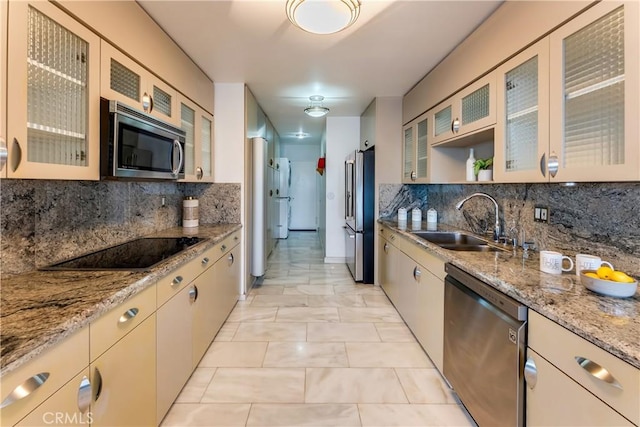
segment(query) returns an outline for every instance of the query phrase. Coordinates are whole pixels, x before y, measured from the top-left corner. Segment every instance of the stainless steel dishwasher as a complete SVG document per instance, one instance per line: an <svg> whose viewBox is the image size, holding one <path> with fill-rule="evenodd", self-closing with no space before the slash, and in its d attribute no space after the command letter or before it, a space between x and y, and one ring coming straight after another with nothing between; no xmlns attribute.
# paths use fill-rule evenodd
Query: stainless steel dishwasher
<svg viewBox="0 0 640 427"><path fill-rule="evenodd" d="M445 280L444 333L444 375L478 426L524 426L524 383L523 372L525 360L527 307L521 304L459 268L447 263L444 270L448 273Z"/></svg>

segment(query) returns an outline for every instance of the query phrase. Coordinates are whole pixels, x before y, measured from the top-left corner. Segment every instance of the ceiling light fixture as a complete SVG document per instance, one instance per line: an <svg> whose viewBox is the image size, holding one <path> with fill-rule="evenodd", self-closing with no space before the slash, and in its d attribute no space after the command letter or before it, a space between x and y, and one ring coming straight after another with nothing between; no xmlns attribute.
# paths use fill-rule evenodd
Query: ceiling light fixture
<svg viewBox="0 0 640 427"><path fill-rule="evenodd" d="M309 107L305 108L304 112L311 117L317 118L325 116L330 110L329 108L322 106L322 102L324 97L320 95L314 95L309 97L310 103Z"/></svg>
<svg viewBox="0 0 640 427"><path fill-rule="evenodd" d="M289 20L295 25L305 31L316 34L331 34L344 30L356 21L360 12L360 0L287 0L286 7L286 13Z"/></svg>

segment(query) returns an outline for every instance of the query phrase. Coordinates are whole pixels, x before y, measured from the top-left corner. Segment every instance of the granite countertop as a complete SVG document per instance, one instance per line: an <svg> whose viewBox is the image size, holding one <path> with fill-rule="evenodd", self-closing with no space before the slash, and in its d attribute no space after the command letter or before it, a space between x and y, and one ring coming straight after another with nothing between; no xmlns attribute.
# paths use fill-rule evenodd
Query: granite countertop
<svg viewBox="0 0 640 427"><path fill-rule="evenodd" d="M115 271L35 271L3 279L0 303L1 322L0 339L0 377L5 375L71 334L84 327L112 308L151 285L171 271L202 253L240 228L241 224L221 224L217 225L202 225L185 235L182 227L176 227L144 237L168 237L195 236L209 239L187 249L155 266L149 272Z"/></svg>
<svg viewBox="0 0 640 427"><path fill-rule="evenodd" d="M444 260L457 266L542 315L566 328L601 348L640 369L640 292L629 298L616 298L599 295L587 289L579 282L575 272L553 275L539 271L539 253L533 252L527 259L523 259L523 251L471 252L447 250L417 237L408 230L399 229L396 221L380 219L379 222L434 253ZM438 224L438 231L454 230L444 225ZM422 223L424 231L427 223Z"/></svg>

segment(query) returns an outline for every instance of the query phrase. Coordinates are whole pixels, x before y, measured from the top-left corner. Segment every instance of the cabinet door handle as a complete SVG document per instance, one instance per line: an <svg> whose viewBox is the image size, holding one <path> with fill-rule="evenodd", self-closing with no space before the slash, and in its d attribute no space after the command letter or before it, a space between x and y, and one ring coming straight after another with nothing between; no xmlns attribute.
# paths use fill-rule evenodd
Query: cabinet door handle
<svg viewBox="0 0 640 427"><path fill-rule="evenodd" d="M413 271L413 274L414 280L419 281L420 281L421 272L420 269L416 266Z"/></svg>
<svg viewBox="0 0 640 427"><path fill-rule="evenodd" d="M19 400L28 396L36 390L46 382L49 376L49 372L41 372L29 378L19 385L4 399L0 405L0 409L7 407L12 404Z"/></svg>
<svg viewBox="0 0 640 427"><path fill-rule="evenodd" d="M98 368L96 366L94 369L94 384L95 388L93 390L93 402L97 402L101 394L103 383L102 377L100 372Z"/></svg>
<svg viewBox="0 0 640 427"><path fill-rule="evenodd" d="M206 257L202 259L202 262L201 262L203 266L206 266L209 262L210 261L208 257Z"/></svg>
<svg viewBox="0 0 640 427"><path fill-rule="evenodd" d="M234 255L232 254L230 254L228 258L229 264L229 265L233 265L234 261Z"/></svg>
<svg viewBox="0 0 640 427"><path fill-rule="evenodd" d="M197 167L196 170L196 175L198 180L201 180L203 177L203 169L201 167Z"/></svg>
<svg viewBox="0 0 640 427"><path fill-rule="evenodd" d="M4 138L0 138L0 170L4 168L7 162L8 155L8 151L6 142Z"/></svg>
<svg viewBox="0 0 640 427"><path fill-rule="evenodd" d="M540 170L543 177L546 177L546 160L545 162L546 157L546 153L543 153L540 160Z"/></svg>
<svg viewBox="0 0 640 427"><path fill-rule="evenodd" d="M460 128L460 120L457 118L452 121L451 129L453 133L458 133L458 132Z"/></svg>
<svg viewBox="0 0 640 427"><path fill-rule="evenodd" d="M364 146L367 147L368 147L369 143L368 144L368 140L365 140L364 142Z"/></svg>
<svg viewBox="0 0 640 427"><path fill-rule="evenodd" d="M608 384L621 390L623 390L623 387L609 371L600 365L584 357L576 356L575 359L578 364L587 372L594 377Z"/></svg>
<svg viewBox="0 0 640 427"><path fill-rule="evenodd" d="M197 300L198 296L198 290L196 286L194 285L189 291L188 295L191 302L192 303L193 303Z"/></svg>
<svg viewBox="0 0 640 427"><path fill-rule="evenodd" d="M417 175L415 171L412 171L410 177L411 180L414 181L417 179Z"/></svg>
<svg viewBox="0 0 640 427"><path fill-rule="evenodd" d="M178 285L184 280L182 276L177 276L173 279L172 283L172 287L174 285Z"/></svg>
<svg viewBox="0 0 640 427"><path fill-rule="evenodd" d="M547 164L549 173L551 177L555 177L558 171L559 167L559 161L558 156L554 153L552 152L550 156Z"/></svg>
<svg viewBox="0 0 640 427"><path fill-rule="evenodd" d="M11 167L14 173L17 170L21 162L22 156L22 150L18 140L15 137L13 140L13 144L14 146L12 151L12 155L13 159L12 160Z"/></svg>
<svg viewBox="0 0 640 427"><path fill-rule="evenodd" d="M537 367L534 360L532 358L528 358L525 364L524 369L524 374L525 380L529 388L533 390L537 383Z"/></svg>
<svg viewBox="0 0 640 427"><path fill-rule="evenodd" d="M78 404L78 408L82 414L86 413L90 406L91 402L91 383L87 376L83 376L79 386L77 400Z"/></svg>
<svg viewBox="0 0 640 427"><path fill-rule="evenodd" d="M387 253L388 253L388 243L385 243L383 247L384 252Z"/></svg>
<svg viewBox="0 0 640 427"><path fill-rule="evenodd" d="M138 308L134 307L130 308L123 313L120 317L118 321L119 324L123 324L130 321L132 319L138 314L139 310Z"/></svg>
<svg viewBox="0 0 640 427"><path fill-rule="evenodd" d="M151 112L152 106L152 99L150 95L146 92L145 92L142 97L142 106L144 111L148 113L149 112Z"/></svg>

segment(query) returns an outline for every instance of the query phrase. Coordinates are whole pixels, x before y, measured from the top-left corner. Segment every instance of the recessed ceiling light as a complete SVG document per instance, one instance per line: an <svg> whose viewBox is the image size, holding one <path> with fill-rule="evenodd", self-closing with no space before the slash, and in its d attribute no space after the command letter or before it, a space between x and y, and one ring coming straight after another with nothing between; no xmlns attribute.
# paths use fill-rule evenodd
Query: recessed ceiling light
<svg viewBox="0 0 640 427"><path fill-rule="evenodd" d="M286 7L287 16L292 23L305 31L316 34L332 34L343 30L353 24L358 18L360 11L360 0L287 0Z"/></svg>
<svg viewBox="0 0 640 427"><path fill-rule="evenodd" d="M299 139L303 139L308 137L311 136L307 133L303 132L297 132L299 133L295 133L294 136Z"/></svg>
<svg viewBox="0 0 640 427"><path fill-rule="evenodd" d="M311 117L317 118L325 116L330 110L329 108L322 106L322 102L324 97L320 95L314 95L309 97L310 103L309 107L305 108L304 112Z"/></svg>

